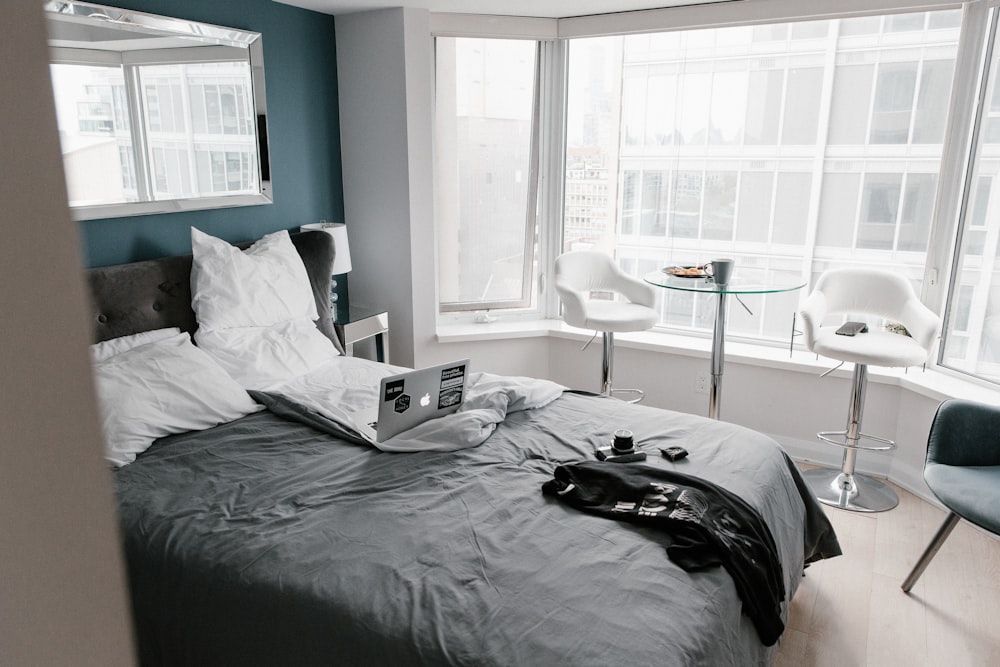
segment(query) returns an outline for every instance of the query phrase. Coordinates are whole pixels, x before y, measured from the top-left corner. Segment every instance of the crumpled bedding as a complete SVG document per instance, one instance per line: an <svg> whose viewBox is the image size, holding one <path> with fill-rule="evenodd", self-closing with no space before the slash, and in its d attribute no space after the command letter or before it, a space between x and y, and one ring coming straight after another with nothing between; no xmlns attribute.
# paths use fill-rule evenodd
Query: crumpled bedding
<svg viewBox="0 0 1000 667"><path fill-rule="evenodd" d="M554 382L526 377L496 375L480 372L471 372L463 402L456 413L430 420L392 438L379 442L368 438L360 432L355 421L355 413L377 404L380 379L409 369L343 356L266 392L250 392L255 400L288 418L298 420L338 437L364 441L386 452L455 451L481 445L509 413L543 407L560 396L567 388Z"/></svg>
<svg viewBox="0 0 1000 667"><path fill-rule="evenodd" d="M542 495L541 488L560 464L593 459L594 448L608 444L614 429L629 428L650 458L645 464L702 477L739 495L760 513L776 541L787 596L782 615L801 578L804 563L841 553L832 527L791 461L771 438L738 426L683 414L567 392L540 409L511 412L483 445L452 452L391 453L334 438L309 426L265 411L211 429L163 438L114 475L142 665L429 665L605 667L609 665L768 666L775 647L764 647L742 606L731 576L722 567L687 573L667 558L669 534L588 515ZM676 464L658 456L658 448L682 444L691 454Z"/></svg>

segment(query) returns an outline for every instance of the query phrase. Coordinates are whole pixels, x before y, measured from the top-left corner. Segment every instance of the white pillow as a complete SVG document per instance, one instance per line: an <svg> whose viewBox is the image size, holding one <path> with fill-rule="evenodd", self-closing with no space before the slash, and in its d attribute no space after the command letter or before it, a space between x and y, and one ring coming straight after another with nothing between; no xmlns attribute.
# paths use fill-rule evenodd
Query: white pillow
<svg viewBox="0 0 1000 667"><path fill-rule="evenodd" d="M209 355L195 347L185 332L163 340L138 346L95 364L94 373L106 446L105 456L113 465L122 466L131 462L156 439L171 434L203 429L236 419L261 409L249 396Z"/></svg>
<svg viewBox="0 0 1000 667"><path fill-rule="evenodd" d="M191 274L192 306L200 327L207 329L222 329L239 327L266 326L293 319L305 318L316 321L318 314L306 269L287 232L283 230L264 236L244 252L220 239L208 235L191 227L193 262Z"/></svg>
<svg viewBox="0 0 1000 667"><path fill-rule="evenodd" d="M173 327L142 332L107 340L91 345L91 358L93 363L97 363L138 346L162 340L180 333L180 328Z"/></svg>
<svg viewBox="0 0 1000 667"><path fill-rule="evenodd" d="M337 357L339 353L330 340L318 330L314 323L306 319L299 319L264 327L233 328L213 331L200 328L195 335L197 345L210 354L229 375L245 388L263 390L270 389L311 371Z"/></svg>

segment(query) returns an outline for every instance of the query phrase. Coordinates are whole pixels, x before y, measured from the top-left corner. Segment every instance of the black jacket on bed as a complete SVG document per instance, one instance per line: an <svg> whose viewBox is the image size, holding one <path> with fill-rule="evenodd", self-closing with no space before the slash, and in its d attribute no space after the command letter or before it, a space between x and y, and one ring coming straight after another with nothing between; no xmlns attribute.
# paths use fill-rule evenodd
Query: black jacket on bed
<svg viewBox="0 0 1000 667"><path fill-rule="evenodd" d="M746 613L752 621L762 642L768 646L773 645L782 633L781 605L785 594L781 566L770 530L756 511L737 495L706 480L651 466L590 461L556 467L553 479L543 484L542 491L586 512L610 518L654 527L670 534L673 542L667 548L668 557L687 572L721 564L732 577Z"/></svg>

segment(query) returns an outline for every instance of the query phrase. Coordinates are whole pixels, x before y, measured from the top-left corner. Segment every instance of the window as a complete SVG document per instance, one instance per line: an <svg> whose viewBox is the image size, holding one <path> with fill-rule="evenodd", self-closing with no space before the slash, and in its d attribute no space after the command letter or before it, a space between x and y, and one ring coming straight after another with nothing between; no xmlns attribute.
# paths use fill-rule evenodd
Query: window
<svg viewBox="0 0 1000 667"><path fill-rule="evenodd" d="M1000 92L997 79L1000 68L1000 49L994 36L993 57L984 73L983 96L988 102L983 106L981 115L970 121L975 123L977 139L966 184L966 195L962 212L960 239L951 278L951 293L944 328L940 362L943 366L1000 383L1000 205L994 185L1000 166L1000 147L998 143L996 114ZM996 9L992 21L997 21Z"/></svg>
<svg viewBox="0 0 1000 667"><path fill-rule="evenodd" d="M925 265L959 31L952 11L897 16L867 25L852 19L582 39L570 41L565 192L568 204L581 190L584 164L600 165L607 170L608 199L583 224L568 216L563 222L563 249L594 247L612 254L637 277L666 265L706 261L714 256L734 256L741 265L800 272L805 280L835 266L876 263L898 269L919 287ZM792 293L753 299L754 318L733 309L729 332L757 339L787 341L800 295ZM711 297L663 293L661 326L707 331L711 329Z"/></svg>
<svg viewBox="0 0 1000 667"><path fill-rule="evenodd" d="M536 152L534 148L535 88L537 42L523 40L438 38L436 47L437 67L437 153L436 176L438 195L439 299L442 312L531 306L535 271ZM584 218L589 208L585 202L567 202L568 210ZM600 180L596 173L582 172L582 178L591 182Z"/></svg>
<svg viewBox="0 0 1000 667"><path fill-rule="evenodd" d="M945 316L938 366L1000 383L1000 187L1000 43L992 49L992 61L981 67L974 61L998 11L973 2L964 8L821 20L568 39L566 67L540 63L543 97L535 97L535 107L565 109L563 117L540 116L543 152L550 145L546 135L565 136L563 181L553 185L554 169L543 171L538 201L557 195L562 201L562 216L551 220L543 207L538 238L547 239L557 225L561 242L537 260L544 267L561 251L592 248L612 254L625 271L638 277L667 265L706 261L715 256L732 256L741 265L796 272L811 285L824 270L844 266L880 265L904 276ZM804 292L745 299L754 316L735 306L730 311L730 334L761 342L788 343L792 316ZM658 327L705 335L712 329L714 301L698 294L662 291ZM490 234L495 222L464 218L462 235ZM965 82L982 68L979 104ZM451 267L442 267L442 296L447 271L457 284L467 280ZM438 151L447 155L451 133L438 136ZM524 258L535 252L530 233L523 235ZM968 170L963 168L969 127L973 138ZM439 208L454 206L439 186ZM949 201L962 202L958 221ZM948 118L952 109L970 118ZM564 79L566 100L558 97ZM439 113L442 96L439 61ZM955 258L944 257L955 244Z"/></svg>

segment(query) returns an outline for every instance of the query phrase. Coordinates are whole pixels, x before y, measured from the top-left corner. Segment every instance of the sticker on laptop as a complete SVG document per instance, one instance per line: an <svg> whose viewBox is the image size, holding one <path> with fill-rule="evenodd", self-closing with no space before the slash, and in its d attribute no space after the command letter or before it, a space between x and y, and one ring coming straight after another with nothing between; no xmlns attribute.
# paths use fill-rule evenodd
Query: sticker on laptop
<svg viewBox="0 0 1000 667"><path fill-rule="evenodd" d="M385 392L383 400L385 402L389 402L393 401L398 397L402 395L404 390L404 384L405 380L401 379L386 382L385 388Z"/></svg>
<svg viewBox="0 0 1000 667"><path fill-rule="evenodd" d="M441 371L441 380L438 405L439 410L451 407L460 404L463 399L463 392L465 381L465 364L454 367L446 368Z"/></svg>
<svg viewBox="0 0 1000 667"><path fill-rule="evenodd" d="M404 393L401 394L395 399L393 408L396 413L402 413L409 409L411 403L411 399L410 395Z"/></svg>

